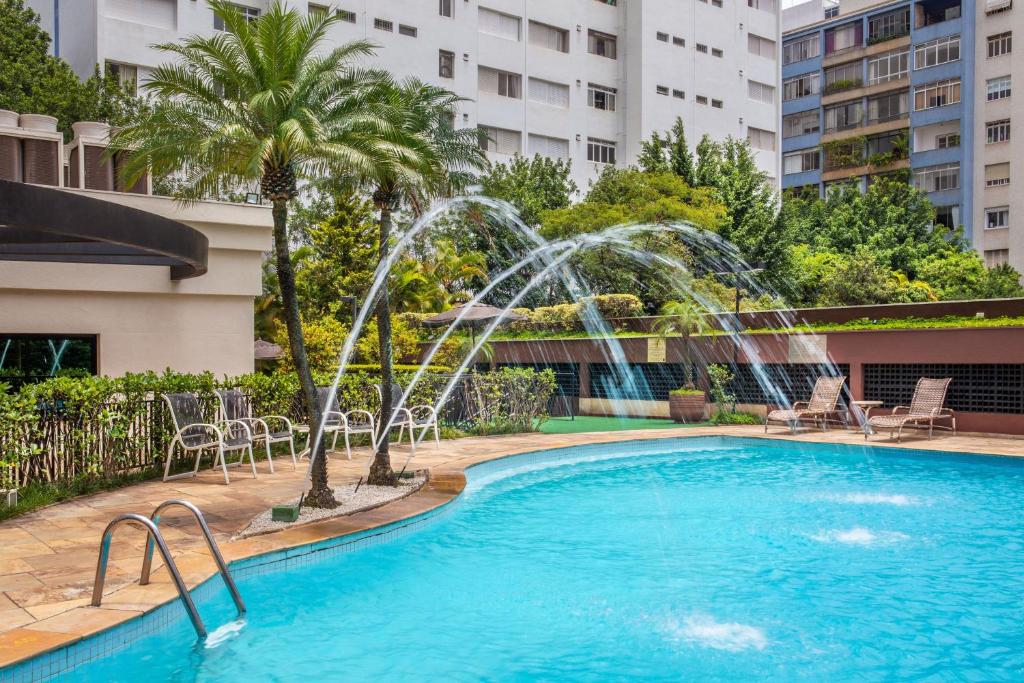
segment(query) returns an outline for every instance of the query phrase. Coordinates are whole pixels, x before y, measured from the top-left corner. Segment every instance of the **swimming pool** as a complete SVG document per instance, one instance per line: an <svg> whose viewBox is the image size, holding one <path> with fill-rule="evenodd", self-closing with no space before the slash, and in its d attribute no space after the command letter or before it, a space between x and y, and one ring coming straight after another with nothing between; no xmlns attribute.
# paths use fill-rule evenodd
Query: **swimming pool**
<svg viewBox="0 0 1024 683"><path fill-rule="evenodd" d="M64 681L427 680L720 680L767 679L843 680L918 679L1020 680L1024 670L1024 461L1017 459L708 436L581 447L506 459L471 469L467 491L446 512L409 532L376 539L348 552L310 554L240 573L239 586L250 609L245 624L237 624L226 592L214 581L198 606L214 635L201 645L182 615L154 634L66 673Z"/></svg>

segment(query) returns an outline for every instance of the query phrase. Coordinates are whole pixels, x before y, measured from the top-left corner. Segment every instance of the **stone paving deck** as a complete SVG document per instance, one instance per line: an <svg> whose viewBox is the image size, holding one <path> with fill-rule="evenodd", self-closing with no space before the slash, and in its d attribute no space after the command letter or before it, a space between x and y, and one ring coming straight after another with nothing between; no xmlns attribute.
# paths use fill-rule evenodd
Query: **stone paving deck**
<svg viewBox="0 0 1024 683"><path fill-rule="evenodd" d="M420 447L410 467L430 469L430 481L415 494L372 510L243 540L231 540L253 517L274 504L296 500L302 487L305 464L294 470L289 459L275 459L275 475L262 462L257 480L240 470L233 472L230 486L225 486L220 471L205 470L196 478L163 483L158 480L71 500L0 523L0 668L67 644L143 614L177 597L165 569L158 569L150 586L137 586L145 537L139 529L121 528L112 543L103 607L88 607L101 533L112 517L125 512L150 513L159 503L170 498L186 498L201 508L228 561L306 544L395 522L443 505L463 491L467 466L507 455L550 448L628 440L711 435L764 436L762 427L741 427L705 427L571 434L536 434L468 438ZM179 510L166 513L160 526L185 580L191 588L213 575L215 567L193 518ZM960 451L1013 456L1024 456L1024 440L980 435L941 436L931 440L912 434L901 445L873 436L872 444L894 447ZM338 452L330 458L329 469L332 486L352 486L367 470L369 450L356 448L351 462ZM791 433L774 427L768 438L812 442L864 444L862 433L841 431ZM408 455L408 446L393 450L393 462L400 466Z"/></svg>

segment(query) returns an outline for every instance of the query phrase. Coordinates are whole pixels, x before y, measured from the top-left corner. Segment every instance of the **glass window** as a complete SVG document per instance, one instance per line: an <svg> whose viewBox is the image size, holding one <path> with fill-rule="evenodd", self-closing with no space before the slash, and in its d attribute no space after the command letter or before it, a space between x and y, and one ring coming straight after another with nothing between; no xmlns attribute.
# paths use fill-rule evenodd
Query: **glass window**
<svg viewBox="0 0 1024 683"><path fill-rule="evenodd" d="M716 99L712 99L711 101L711 105L713 108L717 108L721 109L724 107L724 103L722 100Z"/></svg>
<svg viewBox="0 0 1024 683"><path fill-rule="evenodd" d="M706 105L708 104L708 98L705 96L701 95L697 95L696 100L697 104Z"/></svg>
<svg viewBox="0 0 1024 683"><path fill-rule="evenodd" d="M942 134L936 135L935 140L935 149L945 149L959 147L960 145L960 133L946 133Z"/></svg>
<svg viewBox="0 0 1024 683"><path fill-rule="evenodd" d="M418 31L416 27L400 24L399 27L399 34L404 36L413 37L417 37Z"/></svg>
<svg viewBox="0 0 1024 683"><path fill-rule="evenodd" d="M949 206L941 206L935 207L935 216L934 225L940 225L950 229L953 229L960 225L959 214L959 206L955 205Z"/></svg>
<svg viewBox="0 0 1024 683"><path fill-rule="evenodd" d="M669 42L669 34L662 32L656 32L656 38L658 41L665 42Z"/></svg>
<svg viewBox="0 0 1024 683"><path fill-rule="evenodd" d="M439 50L439 76L443 78L454 78L454 70L455 56L453 52L444 50Z"/></svg>
<svg viewBox="0 0 1024 683"><path fill-rule="evenodd" d="M825 55L832 54L844 50L860 46L862 41L862 34L863 26L862 22L857 21L846 25L826 30L825 33Z"/></svg>
<svg viewBox="0 0 1024 683"><path fill-rule="evenodd" d="M987 80L986 84L987 94L987 100L991 101L1011 97L1011 77L1008 75Z"/></svg>
<svg viewBox="0 0 1024 683"><path fill-rule="evenodd" d="M868 59L868 84L873 85L886 82L907 76L909 67L909 48L905 47L875 56Z"/></svg>
<svg viewBox="0 0 1024 683"><path fill-rule="evenodd" d="M616 36L592 30L588 30L588 50L590 54L615 59L617 58L617 41Z"/></svg>
<svg viewBox="0 0 1024 683"><path fill-rule="evenodd" d="M825 132L852 128L860 125L863 119L863 106L861 100L856 100L825 108Z"/></svg>
<svg viewBox="0 0 1024 683"><path fill-rule="evenodd" d="M567 85L530 77L529 82L529 100L561 108L567 108L569 105L569 86Z"/></svg>
<svg viewBox="0 0 1024 683"><path fill-rule="evenodd" d="M991 144L1005 142L1010 139L1010 119L1000 120L986 123L986 140L987 144Z"/></svg>
<svg viewBox="0 0 1024 683"><path fill-rule="evenodd" d="M1000 206L1002 207L985 208L985 229L992 229L1005 228L1009 227L1009 206Z"/></svg>
<svg viewBox="0 0 1024 683"><path fill-rule="evenodd" d="M891 155L889 159L882 160L882 163L903 158L903 154L906 150L906 142L908 139L908 130L898 130L868 137L866 147L866 154L870 162L870 158L877 155Z"/></svg>
<svg viewBox="0 0 1024 683"><path fill-rule="evenodd" d="M960 79L951 79L915 87L915 110L921 110L953 104L959 103L961 95L960 90Z"/></svg>
<svg viewBox="0 0 1024 683"><path fill-rule="evenodd" d="M616 146L614 142L592 138L588 138L587 151L587 160L604 164L615 164L616 158Z"/></svg>
<svg viewBox="0 0 1024 683"><path fill-rule="evenodd" d="M107 71L109 75L115 79L122 88L132 95L136 95L138 88L138 66L122 64L111 62L107 62Z"/></svg>
<svg viewBox="0 0 1024 683"><path fill-rule="evenodd" d="M528 137L528 152L531 156L538 154L542 156L557 159L568 159L569 153L569 140L545 136L530 134Z"/></svg>
<svg viewBox="0 0 1024 683"><path fill-rule="evenodd" d="M392 21L379 18L374 18L374 28L380 30L389 32L393 32L393 23Z"/></svg>
<svg viewBox="0 0 1024 683"><path fill-rule="evenodd" d="M984 258L986 267L991 268L996 268L1008 264L1009 260L1009 249L998 249L994 250L984 250Z"/></svg>
<svg viewBox="0 0 1024 683"><path fill-rule="evenodd" d="M859 86L862 84L862 65L860 61L856 61L831 67L825 69L825 94L832 93Z"/></svg>
<svg viewBox="0 0 1024 683"><path fill-rule="evenodd" d="M519 17L480 7L478 14L478 26L481 33L509 40L520 41L521 21Z"/></svg>
<svg viewBox="0 0 1024 683"><path fill-rule="evenodd" d="M767 38L762 37L752 33L748 33L748 53L774 60L776 52L776 42Z"/></svg>
<svg viewBox="0 0 1024 683"><path fill-rule="evenodd" d="M914 52L914 69L920 69L960 60L960 36L949 36L936 39L916 46Z"/></svg>
<svg viewBox="0 0 1024 683"><path fill-rule="evenodd" d="M810 36L787 42L783 46L783 64L790 64L812 58L820 55L820 43L819 36L816 34Z"/></svg>
<svg viewBox="0 0 1024 683"><path fill-rule="evenodd" d="M569 53L569 35L567 30L533 21L529 21L529 42L532 45L565 53Z"/></svg>
<svg viewBox="0 0 1024 683"><path fill-rule="evenodd" d="M521 75L485 67L480 67L478 73L478 87L481 92L486 92L517 99L522 97L521 85Z"/></svg>
<svg viewBox="0 0 1024 683"><path fill-rule="evenodd" d="M998 187L1010 184L1010 162L1004 162L1002 163L992 164L986 165L984 170L985 176L985 187Z"/></svg>
<svg viewBox="0 0 1024 683"><path fill-rule="evenodd" d="M500 154L513 155L521 152L521 132L489 126L480 125L479 128L486 136L481 142L481 148L486 151Z"/></svg>
<svg viewBox="0 0 1024 683"><path fill-rule="evenodd" d="M926 192L935 192L959 188L960 164L956 163L946 164L915 169L913 173L914 185L917 189Z"/></svg>
<svg viewBox="0 0 1024 683"><path fill-rule="evenodd" d="M439 0L439 15L445 17L453 17L453 10L454 0Z"/></svg>
<svg viewBox="0 0 1024 683"><path fill-rule="evenodd" d="M234 5L233 3L232 7L239 11L247 21L252 21L257 20L260 14L260 10L256 8L243 5ZM225 26L221 17L215 14L213 21L214 30L221 31L225 31Z"/></svg>
<svg viewBox="0 0 1024 683"><path fill-rule="evenodd" d="M97 374L97 337L93 335L31 334L0 334L0 377L6 382L17 385L42 381L50 377L65 374Z"/></svg>
<svg viewBox="0 0 1024 683"><path fill-rule="evenodd" d="M817 148L811 148L788 153L783 156L783 174L793 174L812 170L816 170L820 168L820 150Z"/></svg>
<svg viewBox="0 0 1024 683"><path fill-rule="evenodd" d="M340 20L345 22L352 23L356 23L356 13L352 11L339 9L336 13Z"/></svg>
<svg viewBox="0 0 1024 683"><path fill-rule="evenodd" d="M868 99L868 123L870 124L898 119L907 116L909 112L909 94L905 91L898 91Z"/></svg>
<svg viewBox="0 0 1024 683"><path fill-rule="evenodd" d="M869 18L869 44L878 43L908 34L910 30L910 12L908 7L897 11L875 16Z"/></svg>
<svg viewBox="0 0 1024 683"><path fill-rule="evenodd" d="M818 72L804 74L788 79L783 82L783 100L787 101L815 94L820 92L820 73Z"/></svg>
<svg viewBox="0 0 1024 683"><path fill-rule="evenodd" d="M992 58L1008 54L1012 52L1012 32L1005 32L987 37L987 57Z"/></svg>
<svg viewBox="0 0 1024 683"><path fill-rule="evenodd" d="M722 58L724 54L722 50L718 48L712 48L711 51L712 56L715 57Z"/></svg>
<svg viewBox="0 0 1024 683"><path fill-rule="evenodd" d="M789 115L783 117L783 138L788 138L820 131L819 115L817 109Z"/></svg>
<svg viewBox="0 0 1024 683"><path fill-rule="evenodd" d="M751 80L748 80L748 95L750 99L764 103L771 104L775 102L775 87L771 85L766 84Z"/></svg>
<svg viewBox="0 0 1024 683"><path fill-rule="evenodd" d="M776 136L775 132L749 126L747 138L752 148L770 151L774 151L776 146Z"/></svg>
<svg viewBox="0 0 1024 683"><path fill-rule="evenodd" d="M608 111L615 111L616 103L616 89L598 85L592 83L588 85L588 106L596 109Z"/></svg>
<svg viewBox="0 0 1024 683"><path fill-rule="evenodd" d="M669 96L669 90L668 86L657 85L656 88L656 92L658 95Z"/></svg>

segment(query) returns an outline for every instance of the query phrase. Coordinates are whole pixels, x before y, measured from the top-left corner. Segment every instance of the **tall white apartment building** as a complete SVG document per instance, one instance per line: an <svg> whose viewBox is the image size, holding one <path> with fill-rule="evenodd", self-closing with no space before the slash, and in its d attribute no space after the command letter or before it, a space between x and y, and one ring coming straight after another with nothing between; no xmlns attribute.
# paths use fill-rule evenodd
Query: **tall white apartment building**
<svg viewBox="0 0 1024 683"><path fill-rule="evenodd" d="M683 117L691 147L706 133L716 140L729 135L750 139L759 165L777 184L780 173L779 0L343 0L287 1L302 12L338 12L342 19L332 30L330 38L337 43L365 38L380 46L372 62L400 76L413 76L449 88L467 99L457 114L457 126L480 126L488 131L487 155L494 161L506 161L515 153L572 159L574 178L583 190L604 164L630 164L651 132L669 129L677 116ZM205 0L27 0L54 39L54 51L85 78L99 63L132 84L144 82L149 71L167 57L149 46L220 29ZM267 9L268 0L238 0L237 6L254 18Z"/></svg>

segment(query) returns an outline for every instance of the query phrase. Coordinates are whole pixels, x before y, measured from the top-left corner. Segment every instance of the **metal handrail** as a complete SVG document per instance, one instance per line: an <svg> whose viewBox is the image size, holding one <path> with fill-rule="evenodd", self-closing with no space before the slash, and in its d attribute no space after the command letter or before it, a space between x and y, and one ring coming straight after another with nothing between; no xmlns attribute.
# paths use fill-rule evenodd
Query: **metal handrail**
<svg viewBox="0 0 1024 683"><path fill-rule="evenodd" d="M187 501L176 499L172 499L161 503L150 516L150 520L154 527L158 527L160 519L160 513L167 508L175 506L182 507L191 512L198 523L224 582L228 588L240 616L247 612L244 603L216 542L200 510L193 504ZM149 584L152 562L155 536L150 535L147 542L140 580L140 586ZM166 561L166 555L162 552L164 556Z"/></svg>
<svg viewBox="0 0 1024 683"><path fill-rule="evenodd" d="M135 513L126 513L116 517L107 526L102 537L91 605L100 608L113 531L123 523L134 522L141 525L147 530L148 538L147 547L153 541L158 547L179 594L180 599L199 637L204 639L207 634L205 627L178 569L156 524L145 516Z"/></svg>

